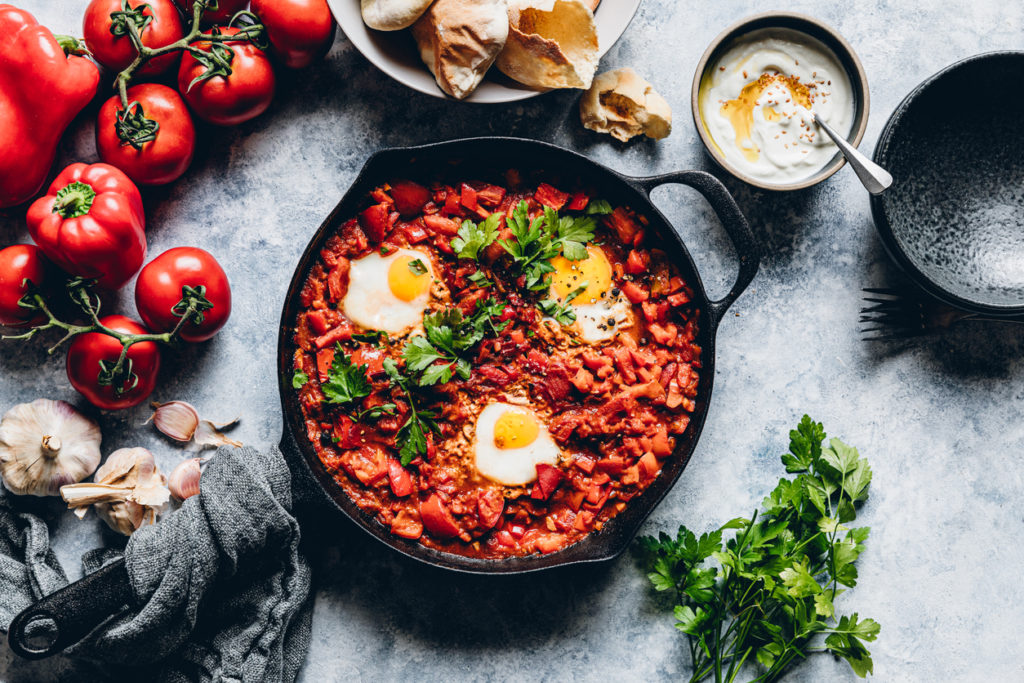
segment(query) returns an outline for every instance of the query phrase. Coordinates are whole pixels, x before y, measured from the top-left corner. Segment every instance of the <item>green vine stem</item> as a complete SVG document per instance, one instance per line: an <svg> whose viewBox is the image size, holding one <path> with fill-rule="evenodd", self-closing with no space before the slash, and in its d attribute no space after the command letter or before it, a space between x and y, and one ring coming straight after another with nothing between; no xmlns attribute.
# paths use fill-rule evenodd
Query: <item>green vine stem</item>
<svg viewBox="0 0 1024 683"><path fill-rule="evenodd" d="M76 277L67 284L69 297L89 318L89 324L76 324L63 321L54 314L43 295L34 289L25 295L19 304L25 308L43 313L47 320L22 334L1 336L2 340L29 340L41 333L53 329L59 329L65 334L46 351L51 355L67 342L81 335L91 333L102 333L115 339L123 346L118 359L113 365L101 361L98 376L100 385L113 386L118 395L134 388L137 379L132 371L128 351L135 344L149 342L170 345L177 344L182 327L189 322L202 323L203 314L214 306L205 298L205 287L183 287L182 298L172 309L172 313L180 318L173 331L156 334L132 334L120 332L102 324L99 318L101 303L99 298L90 290L91 282ZM132 383L127 388L123 386Z"/></svg>
<svg viewBox="0 0 1024 683"><path fill-rule="evenodd" d="M116 88L120 97L123 111L130 109L127 93L128 86L138 70L147 62L153 58L180 51L190 50L192 44L198 42L223 43L229 42L248 41L259 47L266 47L265 28L253 13L246 11L238 12L227 24L232 25L239 19L244 17L256 23L247 23L239 26L239 32L233 35L225 35L214 32L204 35L200 26L202 14L211 4L210 0L195 0L192 7L192 16L188 33L177 41L158 48L150 48L142 44L140 30L132 20L124 21L127 34L137 53L136 57L130 65L118 74L116 81ZM122 0L122 12L129 11L128 0Z"/></svg>

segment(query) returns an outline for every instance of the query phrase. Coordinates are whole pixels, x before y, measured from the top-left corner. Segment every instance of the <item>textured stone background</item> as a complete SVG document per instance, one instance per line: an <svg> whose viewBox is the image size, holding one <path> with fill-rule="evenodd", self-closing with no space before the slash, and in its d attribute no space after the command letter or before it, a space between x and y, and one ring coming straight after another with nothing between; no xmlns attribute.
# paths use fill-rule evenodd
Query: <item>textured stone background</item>
<svg viewBox="0 0 1024 683"><path fill-rule="evenodd" d="M729 183L768 250L759 277L720 329L716 391L703 438L685 475L644 527L649 532L686 525L703 530L752 509L783 472L776 455L787 446L786 431L807 411L870 458L876 475L862 518L874 531L860 563L861 582L839 604L882 623L882 636L872 647L877 681L1004 681L1024 679L1020 639L1022 493L1024 330L992 324L964 325L938 338L891 348L858 342L856 323L861 289L895 277L871 225L867 196L846 168L821 187L780 196ZM649 78L674 107L676 130L667 141L621 145L579 127L575 93L554 93L509 106L466 106L418 95L389 80L362 58L341 34L325 63L284 82L270 112L239 129L207 131L199 157L184 180L146 195L151 255L181 244L201 245L221 259L235 287L236 306L230 326L213 342L167 359L156 400L189 399L212 418L244 417L234 436L257 446L277 442L282 427L274 372L277 319L287 282L302 248L371 152L383 147L483 134L510 134L557 142L624 172L638 175L709 166L690 121L689 90L694 67L706 44L728 23L777 3L753 1L646 0L624 37L603 60L602 68L633 66ZM314 639L302 680L609 680L678 678L687 672L685 643L628 555L608 564L503 580L451 575L405 561L343 524L336 542L319 552ZM914 84L957 59L987 50L1024 47L1024 4L1002 0L819 2L801 0L787 7L817 16L840 30L858 51L871 82L873 111L863 149L870 151L887 116ZM656 201L685 231L711 294L724 292L735 268L724 239L690 190L673 186L658 191ZM44 395L83 403L67 384L60 359L47 357L41 346L0 346L0 408ZM116 539L91 520L81 523L55 503L32 506L51 520L58 555L75 573L81 552ZM106 453L123 446L148 445L168 469L184 455L143 425L147 410L102 416ZM91 680L89 672L68 660L25 664L0 647L0 679L8 682ZM19 0L56 32L77 33L86 0ZM95 161L91 109L62 144L60 162ZM845 664L817 656L789 680L816 681L851 678ZM26 240L22 210L0 215L0 244Z"/></svg>

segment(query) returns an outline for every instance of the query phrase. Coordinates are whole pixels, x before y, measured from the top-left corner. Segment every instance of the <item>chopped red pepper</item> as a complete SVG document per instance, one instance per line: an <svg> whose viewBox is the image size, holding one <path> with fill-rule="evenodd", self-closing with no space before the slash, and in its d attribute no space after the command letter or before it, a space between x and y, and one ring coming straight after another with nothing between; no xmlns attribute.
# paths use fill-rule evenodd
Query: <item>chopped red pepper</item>
<svg viewBox="0 0 1024 683"><path fill-rule="evenodd" d="M559 210L565 205L569 198L568 194L560 191L550 185L542 182L534 194L536 201L555 210Z"/></svg>
<svg viewBox="0 0 1024 683"><path fill-rule="evenodd" d="M459 535L461 531L447 506L442 501L436 493L430 496L427 500L420 503L420 515L425 528L437 537L444 538L451 538Z"/></svg>
<svg viewBox="0 0 1024 683"><path fill-rule="evenodd" d="M316 357L319 381L322 383L329 381L329 371L332 365L335 355L335 350L332 348L326 348L317 352Z"/></svg>
<svg viewBox="0 0 1024 683"><path fill-rule="evenodd" d="M564 474L557 468L545 463L536 464L537 479L535 484L531 493L531 498L541 500L546 500L550 498L564 477Z"/></svg>
<svg viewBox="0 0 1024 683"><path fill-rule="evenodd" d="M403 217L414 216L420 213L431 198L429 190L420 184L410 181L400 180L393 183L391 193L396 208Z"/></svg>
<svg viewBox="0 0 1024 683"><path fill-rule="evenodd" d="M366 209L359 214L359 224L365 232L369 239L375 242L380 242L384 240L390 231L394 221L391 220L391 209L389 205L384 203L380 203Z"/></svg>
<svg viewBox="0 0 1024 683"><path fill-rule="evenodd" d="M412 477L409 471L395 458L388 458L388 473L391 488L396 497L404 497L412 494L414 489Z"/></svg>
<svg viewBox="0 0 1024 683"><path fill-rule="evenodd" d="M589 203L590 199L584 192L578 192L573 194L568 206L568 209L574 211L581 211L585 209Z"/></svg>

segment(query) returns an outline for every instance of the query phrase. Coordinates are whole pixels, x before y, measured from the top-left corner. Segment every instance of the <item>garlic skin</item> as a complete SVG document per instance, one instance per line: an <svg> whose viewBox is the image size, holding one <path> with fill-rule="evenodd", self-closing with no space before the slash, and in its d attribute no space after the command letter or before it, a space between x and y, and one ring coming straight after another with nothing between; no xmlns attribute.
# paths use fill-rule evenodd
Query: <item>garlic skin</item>
<svg viewBox="0 0 1024 683"><path fill-rule="evenodd" d="M72 484L61 488L60 494L79 518L84 516L90 504L94 507L98 515L114 530L128 537L143 525L155 523L159 512L170 499L170 494L165 477L160 472L150 451L143 448L130 448L116 450L96 472L93 483Z"/></svg>
<svg viewBox="0 0 1024 683"><path fill-rule="evenodd" d="M46 399L38 399L30 403L17 405L5 414L0 422L0 474L7 488L15 495L56 496L63 486L79 482L95 471L102 457L100 452L101 434L98 425L65 402Z"/></svg>
<svg viewBox="0 0 1024 683"><path fill-rule="evenodd" d="M202 459L198 458L192 458L179 463L171 473L168 479L168 486L172 495L177 499L183 501L200 493L200 483Z"/></svg>
<svg viewBox="0 0 1024 683"><path fill-rule="evenodd" d="M222 424L216 424L208 420L201 420L197 410L189 403L182 401L172 401L167 403L152 402L154 413L149 419L162 434L176 441L185 442L193 441L200 448L206 446L218 447L228 445L238 448L244 446L240 442L230 439L217 429L234 425L238 419Z"/></svg>

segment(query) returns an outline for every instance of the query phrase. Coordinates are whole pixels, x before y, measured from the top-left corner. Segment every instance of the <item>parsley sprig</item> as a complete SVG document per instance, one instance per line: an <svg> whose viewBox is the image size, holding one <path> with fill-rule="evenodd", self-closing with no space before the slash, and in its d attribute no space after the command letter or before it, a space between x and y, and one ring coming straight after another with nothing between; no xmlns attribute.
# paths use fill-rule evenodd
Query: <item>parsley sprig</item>
<svg viewBox="0 0 1024 683"><path fill-rule="evenodd" d="M698 536L683 526L674 539L666 534L640 539L640 555L654 589L675 592L677 628L688 636L692 666L691 683L714 675L715 681L733 681L746 663L758 662L763 669L755 681L773 681L783 674L791 664L813 652L827 651L846 660L856 675L863 677L874 669L865 641L875 641L881 628L876 621L855 614L836 616L835 599L857 582L856 560L862 551L870 529L847 527L856 517L855 504L867 499L872 474L869 465L853 448L834 438L823 446L826 436L822 426L806 416L791 434L790 452L781 457L787 472L798 476L781 480L750 519L734 518L717 530ZM815 635L825 634L823 646L814 644ZM723 532L735 532L723 545ZM712 558L718 566L707 565Z"/></svg>
<svg viewBox="0 0 1024 683"><path fill-rule="evenodd" d="M435 313L425 315L423 321L426 336L418 336L410 339L403 352L407 371L412 374L420 387L447 383L456 375L465 381L471 377L471 364L466 356L468 351L490 334L496 335L505 329L509 321L496 321L506 307L492 298L482 301L478 301L473 316L465 317L459 308L451 308Z"/></svg>
<svg viewBox="0 0 1024 683"><path fill-rule="evenodd" d="M394 359L388 358L383 361L383 367L393 384L405 393L410 409L409 417L396 433L396 442L399 447L400 462L405 467L418 456L425 456L427 452L427 434L432 431L436 433L439 431L434 419L436 416L435 412L418 409L407 377L400 372Z"/></svg>
<svg viewBox="0 0 1024 683"><path fill-rule="evenodd" d="M368 365L356 365L351 362L351 357L346 355L341 345L337 343L334 357L328 372L328 379L320 385L327 403L338 405L348 405L368 396L374 390L367 377Z"/></svg>
<svg viewBox="0 0 1024 683"><path fill-rule="evenodd" d="M565 326L570 325L576 321L577 316L570 304L573 300L585 291L589 284L586 280L579 287L569 293L564 302L554 299L547 299L539 301L537 306L543 314L555 319L560 325Z"/></svg>
<svg viewBox="0 0 1024 683"><path fill-rule="evenodd" d="M526 201L521 201L513 211L507 223L513 234L513 239L498 240L500 245L512 256L512 267L515 272L524 276L526 287L532 291L546 290L549 286L549 274L555 270L549 261L560 254L569 260L575 261L587 258L586 244L593 239L597 221L591 216L559 216L558 212L546 206L542 215L530 221Z"/></svg>
<svg viewBox="0 0 1024 683"><path fill-rule="evenodd" d="M457 257L478 260L480 251L485 249L496 241L504 214L499 212L492 214L479 224L467 219L463 221L456 237L452 239L451 246L456 253Z"/></svg>

